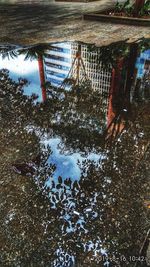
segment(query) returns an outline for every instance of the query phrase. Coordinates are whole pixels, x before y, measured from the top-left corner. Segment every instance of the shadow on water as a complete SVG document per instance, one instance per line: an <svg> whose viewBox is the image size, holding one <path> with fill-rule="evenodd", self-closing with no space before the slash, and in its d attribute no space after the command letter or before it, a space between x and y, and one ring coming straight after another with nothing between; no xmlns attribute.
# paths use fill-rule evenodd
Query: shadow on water
<svg viewBox="0 0 150 267"><path fill-rule="evenodd" d="M30 47L0 46L1 55L0 60L0 120L1 124L0 139L1 156L0 161L1 204L0 219L1 225L0 260L1 266L42 266L83 267L88 265L92 267L99 266L128 266L132 267L143 266L148 266L150 258L149 232L149 207L150 207L148 174L149 170L149 145L150 55L150 41L143 39L136 43L129 44L121 42L98 48L93 45L89 45L82 43L60 43Z"/></svg>

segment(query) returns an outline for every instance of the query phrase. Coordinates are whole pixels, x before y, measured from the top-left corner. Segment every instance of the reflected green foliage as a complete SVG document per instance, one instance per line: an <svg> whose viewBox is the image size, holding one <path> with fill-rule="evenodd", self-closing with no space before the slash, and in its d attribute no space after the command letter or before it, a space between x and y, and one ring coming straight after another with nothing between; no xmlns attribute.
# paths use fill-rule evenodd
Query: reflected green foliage
<svg viewBox="0 0 150 267"><path fill-rule="evenodd" d="M55 89L48 86L48 90L49 98L44 105L40 104L42 108L41 111L37 105L38 112L34 115L38 121L40 114L43 118L44 121L40 120L41 128L45 127L47 131L48 129L55 134L58 134L62 138L68 149L70 146L70 151L74 151L74 149L86 152L87 147L87 152L94 149L96 145L97 149L101 142L104 142L102 131L106 126L106 106L103 102L102 98L99 92L95 92L93 93L91 88L86 90L82 91L82 85L80 88L80 93L77 93L72 90L67 92L63 89Z"/></svg>
<svg viewBox="0 0 150 267"><path fill-rule="evenodd" d="M146 14L150 15L150 1L148 0L146 0L144 3L144 4L140 10L139 13L142 17L143 16Z"/></svg>
<svg viewBox="0 0 150 267"><path fill-rule="evenodd" d="M27 59L33 60L38 59L38 57L43 55L45 50L49 48L49 45L41 44L38 45L29 47L30 48L25 48L21 49L18 51L18 55L25 55L25 60L29 60Z"/></svg>
<svg viewBox="0 0 150 267"><path fill-rule="evenodd" d="M116 68L118 61L118 59L124 58L125 60L125 67L127 67L126 64L128 60L130 49L131 45L135 43L129 44L125 41L121 41L116 43L116 42L111 44L108 46L97 47L93 45L88 45L89 59L90 62L92 63L96 63L97 65L97 69L99 69L103 67L104 69L108 70L112 68ZM144 51L149 49L150 45L150 39L147 39L143 38L138 41L138 52L139 54ZM95 56L93 52L97 52L95 54Z"/></svg>
<svg viewBox="0 0 150 267"><path fill-rule="evenodd" d="M129 16L134 16L132 15L138 16L142 16L149 15L150 9L150 4L149 0L144 0L146 1L141 0L141 2L139 1L135 1L133 4L133 1L129 0L127 0L123 3L121 3L118 1L115 6L115 12L118 13L123 14L121 13L125 14L124 13Z"/></svg>
<svg viewBox="0 0 150 267"><path fill-rule="evenodd" d="M144 51L149 49L150 45L150 39L148 39L142 38L144 39L140 39L139 44L139 51L143 52Z"/></svg>
<svg viewBox="0 0 150 267"><path fill-rule="evenodd" d="M8 58L8 59L12 58L13 59L17 57L18 55L18 51L16 49L18 48L15 46L1 46L0 44L0 54L2 55L2 59Z"/></svg>
<svg viewBox="0 0 150 267"><path fill-rule="evenodd" d="M129 50L130 46L124 40L123 42L121 41L122 42L113 43L108 46L104 46L99 48L91 45L88 46L89 56L90 63L95 62L97 63L97 68L101 68L100 67L102 63L102 67L106 69L110 69L113 67L115 68L117 64L117 60L120 58L127 57L129 53ZM93 54L89 52L98 52L98 57L97 55L93 56Z"/></svg>

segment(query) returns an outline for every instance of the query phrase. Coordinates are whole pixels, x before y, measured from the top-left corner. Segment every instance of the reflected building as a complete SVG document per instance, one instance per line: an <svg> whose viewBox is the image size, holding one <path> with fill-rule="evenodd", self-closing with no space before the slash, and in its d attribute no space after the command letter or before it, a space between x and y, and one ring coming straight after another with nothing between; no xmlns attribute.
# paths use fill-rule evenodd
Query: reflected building
<svg viewBox="0 0 150 267"><path fill-rule="evenodd" d="M107 69L107 70L103 68L102 63L102 62L99 63L99 67L97 63L98 59L98 55L99 51L98 50L90 52L89 50L89 46L85 44L71 43L72 58L75 58L76 54L78 51L80 45L80 49L81 57L83 61L85 72L89 80L91 81L92 89L100 91L102 95L104 94L108 94L110 89L111 84L111 80L112 72L110 68ZM80 71L80 75L82 79L83 72Z"/></svg>
<svg viewBox="0 0 150 267"><path fill-rule="evenodd" d="M112 80L112 70L109 66L107 70L103 68L101 61L97 67L98 55L99 51L97 50L90 52L88 45L75 42L65 42L63 43L59 43L51 44L49 49L44 52L43 60L44 70L45 82L50 82L55 88L62 87L68 88L67 84L64 84L65 79L69 78L73 80L75 85L76 84L80 85L82 82L87 80L90 81L92 89L95 91L99 91L102 97L101 100L102 107L105 119L107 120L108 107L109 101L109 96Z"/></svg>
<svg viewBox="0 0 150 267"><path fill-rule="evenodd" d="M57 44L52 44L49 49L45 51L43 59L44 60L44 64L45 80L51 83L52 86L57 87L61 86L62 83L67 76L72 64L72 60L71 45L70 43L55 43Z"/></svg>
<svg viewBox="0 0 150 267"><path fill-rule="evenodd" d="M66 79L71 80L73 85L80 86L83 81L90 81L92 90L100 92L101 98L101 103L103 114L103 121L106 128L108 127L110 132L114 131L121 132L125 126L125 119L123 115L119 122L120 124L113 125L109 127L112 122L114 119L123 109L128 112L131 100L135 97L138 81L142 79L142 84L140 81L140 86L144 87L146 83L143 83L144 74L149 72L150 66L150 49L138 55L138 45L134 44L130 44L128 56L116 57L116 66L109 65L104 68L103 63L99 61L99 49L90 50L89 45L76 42L65 42L63 43L59 43L51 44L49 49L44 51L43 62L44 81L49 83L56 88L61 88L68 89L69 87L65 81Z"/></svg>
<svg viewBox="0 0 150 267"><path fill-rule="evenodd" d="M99 52L96 48L96 50L91 52L88 45L87 44L83 44L75 43L75 42L71 44L72 58L74 59L76 56L78 51L80 51L80 53L83 64L82 69L80 65L79 75L81 80L85 77L91 82L91 86L94 91L96 91L100 92L101 96L101 103L104 116L107 121L108 108L109 102L109 97L112 81L112 69L109 65L107 69L103 67L103 66L102 62L98 62Z"/></svg>
<svg viewBox="0 0 150 267"><path fill-rule="evenodd" d="M76 42L69 43L65 43L58 43L50 45L50 49L45 51L43 59L44 60L44 64L45 80L50 82L53 86L58 87L62 84L64 80L68 75L71 69L74 68L72 73L75 75L75 70L77 62L74 65L74 61L77 56L77 54L80 50L80 56L82 60L82 64L80 64L79 68L79 72L78 74L81 81L84 75L91 81L91 83L93 90L99 90L102 94L107 93L108 95L110 89L112 72L110 68L106 70L103 67L101 62L98 69L97 67L97 63L98 51L89 52L88 45L84 44L80 44ZM91 60L94 59L94 63L93 60Z"/></svg>
<svg viewBox="0 0 150 267"><path fill-rule="evenodd" d="M136 61L135 70L135 79L132 90L133 94L133 96L136 100L137 101L147 100L150 99L150 49L142 52L141 52Z"/></svg>
<svg viewBox="0 0 150 267"><path fill-rule="evenodd" d="M136 64L137 74L137 78L142 78L146 69L145 70L146 65L149 65L149 68L148 68L150 72L150 48L149 50L143 51L139 56L137 59Z"/></svg>
<svg viewBox="0 0 150 267"><path fill-rule="evenodd" d="M107 128L118 114L120 110L127 107L130 98L126 101L120 103L118 96L125 94L126 90L130 91L129 87L131 87L130 83L132 74L129 70L125 69L125 58L116 58L116 67L112 67L111 64L104 68L103 63L99 59L99 49L95 49L91 51L89 45L76 42L65 42L63 43L59 43L51 44L49 49L45 50L43 58L43 66L44 72L45 82L50 82L56 89L62 87L67 90L69 86L63 81L68 79L72 80L74 86L75 85L80 86L83 81L90 81L91 87L93 91L98 91L101 96L101 101L100 99L103 115L103 121L106 128ZM124 119L121 119L119 127L118 125L113 126L119 128L119 133L124 127ZM112 128L113 127L109 128L109 133L112 132ZM135 53L133 62L137 56ZM134 63L131 69L135 69ZM115 132L114 127L113 130Z"/></svg>

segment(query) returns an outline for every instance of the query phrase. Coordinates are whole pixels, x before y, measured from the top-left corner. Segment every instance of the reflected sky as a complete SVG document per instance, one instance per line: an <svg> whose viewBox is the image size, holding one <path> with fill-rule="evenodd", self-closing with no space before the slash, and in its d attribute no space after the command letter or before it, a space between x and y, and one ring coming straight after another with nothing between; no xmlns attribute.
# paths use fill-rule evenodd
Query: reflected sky
<svg viewBox="0 0 150 267"><path fill-rule="evenodd" d="M16 58L9 58L2 59L2 56L0 56L0 64L1 68L4 68L9 70L10 72L10 76L13 80L18 81L18 77L19 78L27 79L29 83L28 85L24 87L24 93L28 95L35 94L39 96L38 101L42 101L41 89L40 84L39 72L38 68L38 64L37 60L25 60L25 57L22 55L18 55L18 57Z"/></svg>
<svg viewBox="0 0 150 267"><path fill-rule="evenodd" d="M92 161L96 163L99 163L101 156L97 154L91 153L86 157L81 156L80 153L72 153L71 156L68 150L68 154L66 150L65 154L67 155L62 154L59 148L61 141L60 139L50 139L43 143L50 145L52 151L52 155L49 156L48 162L56 165L56 170L54 173L53 177L57 182L57 178L60 176L64 179L70 178L74 180L79 180L81 175L81 171L82 161L86 160L87 159ZM79 164L80 162L80 166L79 168Z"/></svg>

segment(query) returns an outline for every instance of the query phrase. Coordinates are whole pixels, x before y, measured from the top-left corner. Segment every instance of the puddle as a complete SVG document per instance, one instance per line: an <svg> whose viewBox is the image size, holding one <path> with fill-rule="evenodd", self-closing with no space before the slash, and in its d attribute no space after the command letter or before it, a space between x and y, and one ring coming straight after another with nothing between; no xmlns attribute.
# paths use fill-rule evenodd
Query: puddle
<svg viewBox="0 0 150 267"><path fill-rule="evenodd" d="M149 185L148 174L149 152L149 120L150 80L150 41L143 39L137 43L129 44L123 42L115 43L105 47L98 48L93 45L74 42L43 44L32 47L26 47L0 46L0 106L1 136L0 140L1 154L0 164L1 168L1 209L2 239L0 262L2 266L55 266L59 267L110 266L148 266L148 242L146 238L149 225Z"/></svg>

